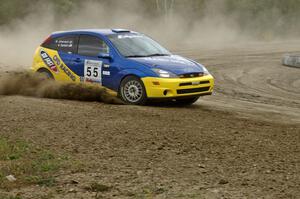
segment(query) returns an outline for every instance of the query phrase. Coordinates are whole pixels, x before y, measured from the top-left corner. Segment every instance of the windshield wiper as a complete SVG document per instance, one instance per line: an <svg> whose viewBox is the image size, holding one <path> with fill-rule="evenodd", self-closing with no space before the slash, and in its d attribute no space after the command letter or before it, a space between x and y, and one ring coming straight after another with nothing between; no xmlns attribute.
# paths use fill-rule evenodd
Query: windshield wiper
<svg viewBox="0 0 300 199"><path fill-rule="evenodd" d="M162 56L169 56L169 54L155 53L157 54L143 55L132 55L126 56L126 58L130 58L143 57L147 57Z"/></svg>
<svg viewBox="0 0 300 199"><path fill-rule="evenodd" d="M153 54L147 55L147 57L162 56L169 56L170 54L157 53Z"/></svg>
<svg viewBox="0 0 300 199"><path fill-rule="evenodd" d="M141 57L147 57L147 55L129 55L127 56L126 57L126 58L130 58Z"/></svg>

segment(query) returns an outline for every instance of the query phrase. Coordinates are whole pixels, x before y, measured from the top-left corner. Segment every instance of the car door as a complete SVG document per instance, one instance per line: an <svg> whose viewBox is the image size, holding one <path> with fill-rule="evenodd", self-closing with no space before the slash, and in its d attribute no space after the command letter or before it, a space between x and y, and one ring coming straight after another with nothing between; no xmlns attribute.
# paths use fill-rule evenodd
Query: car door
<svg viewBox="0 0 300 199"><path fill-rule="evenodd" d="M56 48L58 52L60 57L64 63L68 66L69 65L71 60L72 54L76 53L77 49L78 40L78 36L74 35L67 35L65 36L59 37L55 39L53 41Z"/></svg>
<svg viewBox="0 0 300 199"><path fill-rule="evenodd" d="M71 67L74 72L81 77L81 82L92 82L102 84L103 82L103 77L111 74L108 70L103 70L103 67L110 64L110 60L103 58L99 58L99 53L104 53L109 54L109 48L103 40L98 37L90 35L82 34L79 38L77 54L74 54L71 59Z"/></svg>

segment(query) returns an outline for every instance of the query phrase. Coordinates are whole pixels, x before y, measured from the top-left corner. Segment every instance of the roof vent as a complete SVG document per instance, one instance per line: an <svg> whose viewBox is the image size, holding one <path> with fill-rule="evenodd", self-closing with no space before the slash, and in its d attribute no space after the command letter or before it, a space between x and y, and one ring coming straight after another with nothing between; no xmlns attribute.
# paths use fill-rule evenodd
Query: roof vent
<svg viewBox="0 0 300 199"><path fill-rule="evenodd" d="M112 29L112 32L119 33L130 33L131 31L130 30L122 29Z"/></svg>

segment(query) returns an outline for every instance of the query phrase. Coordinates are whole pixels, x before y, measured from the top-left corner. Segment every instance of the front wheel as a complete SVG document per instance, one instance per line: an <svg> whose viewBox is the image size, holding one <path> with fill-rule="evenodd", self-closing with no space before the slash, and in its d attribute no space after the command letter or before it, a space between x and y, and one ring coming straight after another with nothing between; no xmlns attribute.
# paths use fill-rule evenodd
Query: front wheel
<svg viewBox="0 0 300 199"><path fill-rule="evenodd" d="M135 105L143 105L146 103L147 99L146 91L143 83L140 79L134 76L129 76L125 78L121 83L119 91L119 95L120 97L125 103Z"/></svg>

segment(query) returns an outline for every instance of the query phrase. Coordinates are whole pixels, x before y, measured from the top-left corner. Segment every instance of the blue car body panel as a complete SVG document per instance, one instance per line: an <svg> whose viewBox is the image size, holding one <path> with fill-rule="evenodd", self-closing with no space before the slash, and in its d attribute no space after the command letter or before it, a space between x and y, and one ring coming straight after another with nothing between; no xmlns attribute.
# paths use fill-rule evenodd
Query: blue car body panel
<svg viewBox="0 0 300 199"><path fill-rule="evenodd" d="M160 56L154 57L136 58L132 59L139 63L149 66L153 68L158 68L164 70L169 71L177 75L179 75L189 73L199 73L203 72L203 69L200 64L197 64L191 61L180 56L174 55L170 55L172 56Z"/></svg>
<svg viewBox="0 0 300 199"><path fill-rule="evenodd" d="M109 68L102 67L101 73L105 70L109 70L110 74L111 75L103 76L102 81L102 85L113 90L118 91L121 82L123 78L129 75L133 75L141 78L146 77L159 77L151 68L156 68L168 71L178 75L189 73L199 73L203 72L202 65L192 61L176 55L166 56L158 56L139 58L126 58L121 55L109 39L108 36L114 34L121 34L117 31L106 29L102 30L98 29L89 29L87 30L79 30L62 32L58 32L52 33L51 37L54 38L65 36L70 36L75 35L79 37L81 35L88 35L95 36L103 40L109 47L110 51L109 53L112 59L103 59L96 57L89 57L76 54L70 54L62 52L58 52L61 58L72 71L78 76L83 77L84 75L84 63L86 59L91 60L98 60L102 61L104 65L109 66ZM130 33L136 33L131 31Z"/></svg>

